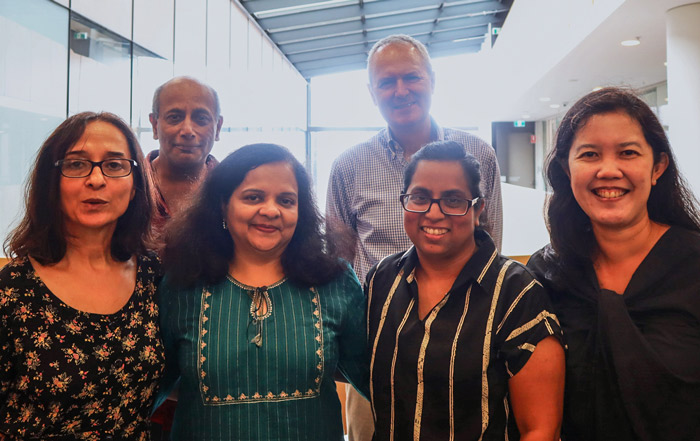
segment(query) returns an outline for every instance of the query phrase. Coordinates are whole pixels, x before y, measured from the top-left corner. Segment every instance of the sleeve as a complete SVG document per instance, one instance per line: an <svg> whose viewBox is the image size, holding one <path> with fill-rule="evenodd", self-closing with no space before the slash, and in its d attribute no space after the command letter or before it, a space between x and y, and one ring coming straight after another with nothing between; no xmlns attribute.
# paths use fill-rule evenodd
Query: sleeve
<svg viewBox="0 0 700 441"><path fill-rule="evenodd" d="M365 397L369 397L369 358L367 348L366 321L366 300L357 277L349 267L347 272L343 276L343 298L346 299L342 332L339 339L340 347L338 368L348 381Z"/></svg>
<svg viewBox="0 0 700 441"><path fill-rule="evenodd" d="M178 315L172 312L176 304L177 291L169 284L167 276L161 281L158 290L160 325L161 337L163 341L165 352L165 371L160 383L153 410L158 408L166 399L174 388L178 381L180 376L178 361L178 357L175 336L173 332L176 327L176 323L174 319Z"/></svg>
<svg viewBox="0 0 700 441"><path fill-rule="evenodd" d="M481 165L482 174L482 186L486 200L486 208L482 214L481 219L483 227L489 234L492 238L497 248L500 252L502 246L503 224L503 214L501 188L500 171L498 163L493 148L486 143L485 148L487 148L490 154L486 157Z"/></svg>
<svg viewBox="0 0 700 441"><path fill-rule="evenodd" d="M339 222L349 227L353 230L356 230L356 225L352 208L353 171L348 169L343 156L335 160L332 166L327 192L326 215L326 220L331 226Z"/></svg>
<svg viewBox="0 0 700 441"><path fill-rule="evenodd" d="M549 297L543 287L525 267L516 262L512 261L501 290L502 301L498 308L503 312L498 324L494 323L497 343L498 358L504 361L509 375L513 376L524 367L540 341L550 336L554 336L563 345L563 334L557 317L553 312Z"/></svg>

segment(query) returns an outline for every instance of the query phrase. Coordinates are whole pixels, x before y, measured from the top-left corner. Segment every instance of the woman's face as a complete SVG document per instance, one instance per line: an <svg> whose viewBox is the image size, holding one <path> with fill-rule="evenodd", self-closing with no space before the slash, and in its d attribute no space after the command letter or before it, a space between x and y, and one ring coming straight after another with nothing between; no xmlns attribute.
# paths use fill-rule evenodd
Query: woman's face
<svg viewBox="0 0 700 441"><path fill-rule="evenodd" d="M588 215L594 228L606 228L623 229L648 219L647 203L652 187L663 173L668 165L668 157L662 153L658 163L654 163L653 148L646 142L640 123L621 110L592 116L574 137L568 159L568 172L574 197L584 212Z"/></svg>
<svg viewBox="0 0 700 441"><path fill-rule="evenodd" d="M74 235L82 231L109 228L114 229L119 217L125 213L135 193L133 181L133 173L127 176L115 178L104 176L100 167L94 166L89 176L80 178L60 177L60 186L61 210L67 234ZM96 162L108 159L132 159L126 138L122 132L110 123L99 121L95 121L88 124L82 136L66 153L64 160L82 159Z"/></svg>
<svg viewBox="0 0 700 441"><path fill-rule="evenodd" d="M296 228L298 217L298 186L292 166L286 162L274 162L261 165L249 171L242 182L234 191L225 209L227 227L234 243L236 258L249 255L279 259L291 240Z"/></svg>
<svg viewBox="0 0 700 441"><path fill-rule="evenodd" d="M464 216L449 216L442 213L437 203L433 203L428 212L424 213L404 212L404 227L407 234L416 247L420 260L444 261L458 259L466 262L474 252L476 247L474 237L475 227L479 224L478 218L485 205L479 203L478 208L471 207ZM445 161L423 160L418 163L406 193L423 195L428 198L446 198L473 199L461 164L456 161Z"/></svg>

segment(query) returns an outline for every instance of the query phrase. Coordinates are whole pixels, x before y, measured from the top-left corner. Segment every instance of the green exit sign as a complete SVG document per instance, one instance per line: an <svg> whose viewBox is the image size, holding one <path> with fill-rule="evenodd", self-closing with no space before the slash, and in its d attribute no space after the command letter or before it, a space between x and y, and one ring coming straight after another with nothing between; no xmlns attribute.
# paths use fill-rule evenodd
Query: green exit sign
<svg viewBox="0 0 700 441"><path fill-rule="evenodd" d="M513 124L514 127L525 127L526 125L526 121L522 120L516 120L518 121L514 121Z"/></svg>

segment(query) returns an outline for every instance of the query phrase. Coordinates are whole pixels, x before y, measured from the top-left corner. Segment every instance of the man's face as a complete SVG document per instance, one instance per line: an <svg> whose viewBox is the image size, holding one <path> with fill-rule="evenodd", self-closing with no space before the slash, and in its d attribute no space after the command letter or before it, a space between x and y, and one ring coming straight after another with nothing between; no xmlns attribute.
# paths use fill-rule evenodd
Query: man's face
<svg viewBox="0 0 700 441"><path fill-rule="evenodd" d="M390 44L376 52L369 66L370 81L369 88L373 99L390 128L396 130L413 128L428 122L434 83L434 77L426 65L425 61L414 47L407 44Z"/></svg>
<svg viewBox="0 0 700 441"><path fill-rule="evenodd" d="M159 101L159 113L156 119L154 114L150 114L150 120L153 127L154 139L158 139L160 144L160 157L172 167L180 169L192 169L203 165L213 146L214 141L218 141L223 118L216 116L214 96L208 88L192 80L184 79L171 82L162 90Z"/></svg>

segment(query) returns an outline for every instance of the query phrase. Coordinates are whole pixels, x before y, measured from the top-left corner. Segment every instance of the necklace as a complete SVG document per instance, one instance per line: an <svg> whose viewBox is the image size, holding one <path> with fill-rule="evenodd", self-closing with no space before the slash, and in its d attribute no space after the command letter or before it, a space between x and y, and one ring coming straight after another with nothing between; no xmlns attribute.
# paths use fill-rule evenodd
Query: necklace
<svg viewBox="0 0 700 441"><path fill-rule="evenodd" d="M250 340L250 344L255 344L258 348L262 347L263 339L263 321L272 315L272 301L268 290L277 287L286 281L286 277L271 285L267 286L255 287L244 284L238 281L229 274L227 274L228 280L238 287L246 291L251 300L248 328L249 338L252 330L254 335Z"/></svg>

